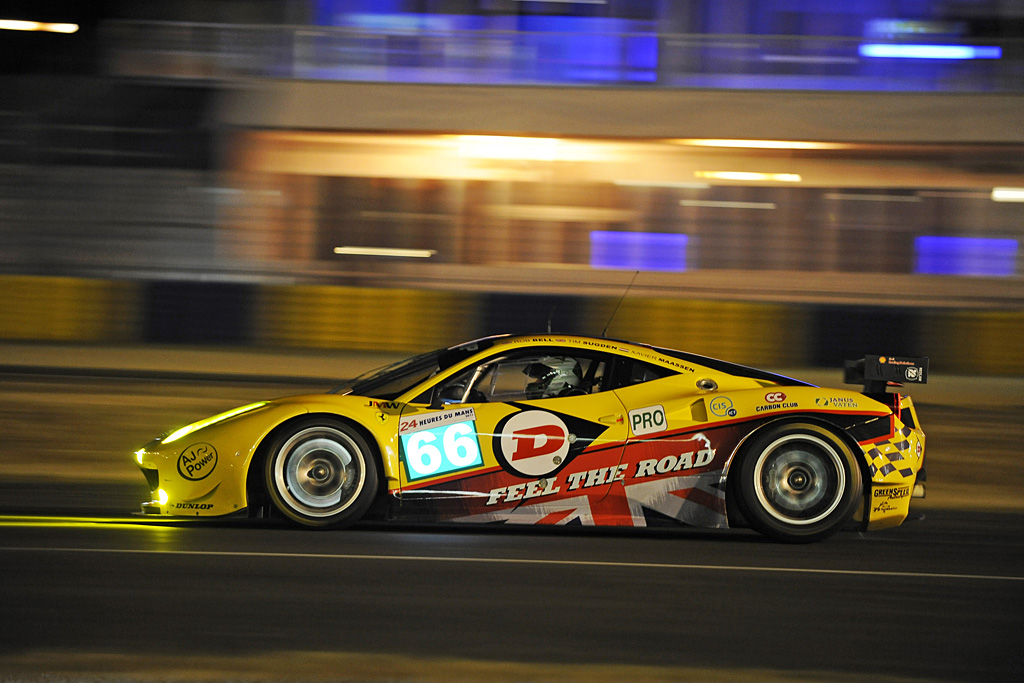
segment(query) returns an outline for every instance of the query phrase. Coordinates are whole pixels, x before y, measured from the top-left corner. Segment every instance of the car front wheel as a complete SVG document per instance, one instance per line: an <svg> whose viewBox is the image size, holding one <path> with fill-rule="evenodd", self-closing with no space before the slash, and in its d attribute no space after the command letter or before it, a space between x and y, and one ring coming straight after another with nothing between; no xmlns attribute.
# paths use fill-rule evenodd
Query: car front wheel
<svg viewBox="0 0 1024 683"><path fill-rule="evenodd" d="M737 492L741 509L752 527L763 534L781 541L803 543L821 540L839 529L851 518L862 495L863 486L859 467L851 450L839 437L826 428L811 424L791 423L768 428L754 437L745 448L740 465Z"/></svg>
<svg viewBox="0 0 1024 683"><path fill-rule="evenodd" d="M275 507L290 520L306 526L339 528L350 525L362 518L375 497L378 486L378 474L371 450L363 437L351 426L341 421L327 418L318 418L303 421L277 436L271 444L264 471L266 488Z"/></svg>

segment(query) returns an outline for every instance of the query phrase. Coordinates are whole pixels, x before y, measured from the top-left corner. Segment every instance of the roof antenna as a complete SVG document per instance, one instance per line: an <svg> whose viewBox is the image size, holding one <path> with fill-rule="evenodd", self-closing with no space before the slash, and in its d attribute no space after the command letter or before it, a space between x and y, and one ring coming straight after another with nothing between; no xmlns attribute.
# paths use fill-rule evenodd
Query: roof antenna
<svg viewBox="0 0 1024 683"><path fill-rule="evenodd" d="M601 334L602 339L606 337L608 328L609 328L621 305L626 296L633 285L640 271L637 270L630 281L620 298L607 323Z"/></svg>
<svg viewBox="0 0 1024 683"><path fill-rule="evenodd" d="M549 336L552 332L552 321L553 315L558 304L553 304L549 312L549 315L547 319L547 333Z"/></svg>

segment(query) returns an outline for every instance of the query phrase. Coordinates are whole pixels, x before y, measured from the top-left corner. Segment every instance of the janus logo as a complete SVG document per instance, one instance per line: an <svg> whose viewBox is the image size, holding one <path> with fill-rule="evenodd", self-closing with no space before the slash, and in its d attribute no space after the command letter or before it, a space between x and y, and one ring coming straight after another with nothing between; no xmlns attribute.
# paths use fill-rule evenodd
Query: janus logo
<svg viewBox="0 0 1024 683"><path fill-rule="evenodd" d="M565 461L573 438L563 421L555 415L544 411L532 410L515 414L505 422L500 435L500 450L510 469L521 476L534 477L542 477L554 471Z"/></svg>

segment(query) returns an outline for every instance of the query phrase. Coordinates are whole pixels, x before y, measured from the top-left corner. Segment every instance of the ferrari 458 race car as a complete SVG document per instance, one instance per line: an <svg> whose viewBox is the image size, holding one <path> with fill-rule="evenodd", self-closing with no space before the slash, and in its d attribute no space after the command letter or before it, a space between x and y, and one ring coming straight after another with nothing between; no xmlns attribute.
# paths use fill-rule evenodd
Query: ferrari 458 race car
<svg viewBox="0 0 1024 683"><path fill-rule="evenodd" d="M863 392L823 388L772 373L683 352L600 338L545 335L490 337L420 355L367 374L329 392L254 403L194 423L159 437L134 454L153 492L142 512L170 516L276 515L308 527L344 527L364 518L414 521L631 526L684 525L717 528L745 526L789 543L817 541L847 525L870 530L898 525L906 518L911 497L924 496L924 438L910 397L885 390L896 382L926 382L927 360L872 355L847 365L847 382L863 384Z"/></svg>

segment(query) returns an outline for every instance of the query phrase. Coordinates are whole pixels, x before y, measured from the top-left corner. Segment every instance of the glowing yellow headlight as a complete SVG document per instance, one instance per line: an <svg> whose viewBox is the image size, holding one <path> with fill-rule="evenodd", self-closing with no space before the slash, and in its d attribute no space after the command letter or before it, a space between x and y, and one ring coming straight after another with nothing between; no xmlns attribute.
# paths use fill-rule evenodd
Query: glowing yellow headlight
<svg viewBox="0 0 1024 683"><path fill-rule="evenodd" d="M134 453L135 457L139 465L143 464L143 459L146 453L145 449L140 449Z"/></svg>
<svg viewBox="0 0 1024 683"><path fill-rule="evenodd" d="M187 435L204 428L223 421L265 406L267 402L259 402L237 408L191 424L184 427L173 432L163 439L162 443L166 444L177 440Z"/></svg>
<svg viewBox="0 0 1024 683"><path fill-rule="evenodd" d="M166 505L169 499L167 493L162 489L158 489L158 497L160 505L162 506Z"/></svg>

